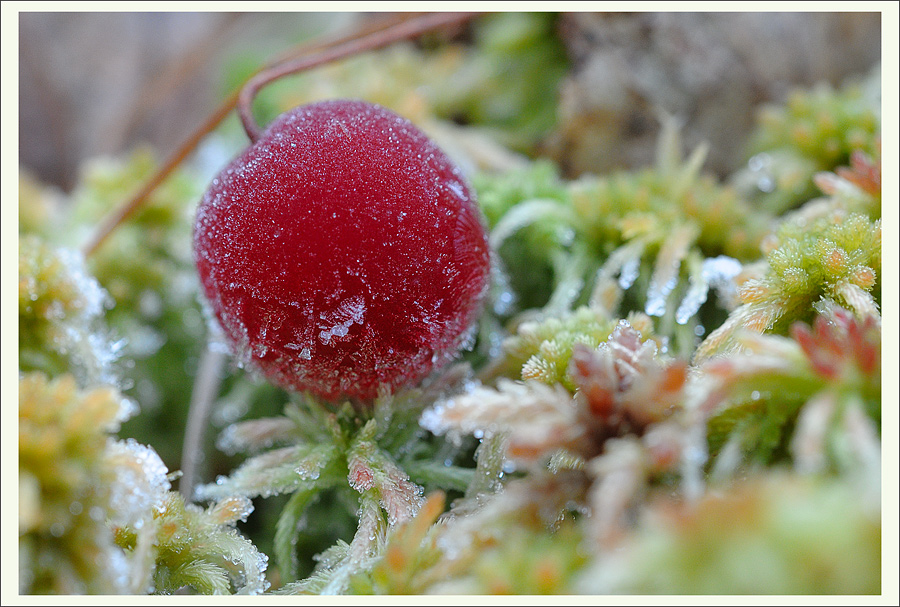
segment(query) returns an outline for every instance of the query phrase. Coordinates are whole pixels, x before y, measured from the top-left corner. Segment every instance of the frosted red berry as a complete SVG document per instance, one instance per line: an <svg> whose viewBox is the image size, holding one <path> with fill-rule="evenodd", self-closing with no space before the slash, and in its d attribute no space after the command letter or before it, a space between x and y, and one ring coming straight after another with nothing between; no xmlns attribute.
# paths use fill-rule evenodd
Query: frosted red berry
<svg viewBox="0 0 900 607"><path fill-rule="evenodd" d="M457 353L478 315L489 279L489 254L484 229L469 186L454 163L412 123L381 107L360 101L336 100L300 107L279 116L255 142L216 177L200 202L194 230L195 257L205 296L211 309L236 352L274 382L290 389L311 392L331 401L346 397L371 401L383 386L389 391L418 382Z"/></svg>

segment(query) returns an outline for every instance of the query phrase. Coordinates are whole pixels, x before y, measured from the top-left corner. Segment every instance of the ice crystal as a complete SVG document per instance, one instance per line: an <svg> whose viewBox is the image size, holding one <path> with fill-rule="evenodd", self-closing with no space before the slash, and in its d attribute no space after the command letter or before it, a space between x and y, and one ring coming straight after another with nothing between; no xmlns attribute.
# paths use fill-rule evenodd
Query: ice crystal
<svg viewBox="0 0 900 607"><path fill-rule="evenodd" d="M170 489L168 470L156 452L150 447L143 445L132 439L111 442L107 448L106 458L115 473L116 477L111 484L109 521L116 526L128 525L139 526L149 522L152 513L161 511L167 493Z"/></svg>

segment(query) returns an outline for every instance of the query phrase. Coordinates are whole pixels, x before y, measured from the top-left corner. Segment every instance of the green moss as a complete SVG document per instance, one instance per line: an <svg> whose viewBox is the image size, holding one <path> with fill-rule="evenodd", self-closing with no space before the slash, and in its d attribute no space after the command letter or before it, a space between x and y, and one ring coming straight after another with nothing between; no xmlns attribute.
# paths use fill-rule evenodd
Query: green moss
<svg viewBox="0 0 900 607"><path fill-rule="evenodd" d="M880 95L871 94L872 86L880 83L881 71L876 68L866 82L852 82L837 90L824 84L809 90L799 89L794 91L782 105L766 105L759 113L748 151L748 168L734 176L734 181L741 190L771 212L782 213L815 196L817 191L813 179L816 173L848 164L852 153L857 150L870 155L879 155L881 134Z"/></svg>
<svg viewBox="0 0 900 607"><path fill-rule="evenodd" d="M770 478L755 478L720 493L712 493L696 504L660 504L649 516L632 543L621 551L613 569L621 575L610 588L614 593L645 594L799 595L813 594L864 595L881 594L881 527L879 518L851 485L838 482L817 482L797 477L773 474Z"/></svg>
<svg viewBox="0 0 900 607"><path fill-rule="evenodd" d="M51 376L73 373L82 386L100 383L115 383L116 375L112 365L118 354L106 325L104 315L110 303L107 293L88 272L79 253L70 249L54 247L34 235L20 237L18 294L19 316L19 368L23 371L41 371Z"/></svg>
<svg viewBox="0 0 900 607"><path fill-rule="evenodd" d="M593 349L608 339L615 328L618 319L610 319L601 309L582 307L563 317L551 317L543 320L523 322L517 328L515 334L505 340L503 358L497 361L497 371L517 379L535 379L550 385L559 383L574 393L576 385L570 373L569 364L575 345L581 344ZM638 314L629 319L641 330L646 331L645 339L652 338L652 322L645 316Z"/></svg>
<svg viewBox="0 0 900 607"><path fill-rule="evenodd" d="M790 461L801 467L808 467L806 462L815 461L819 471L853 468L853 458L834 451L831 446L848 441L853 432L848 429L848 416L857 411L868 417L874 441L881 427L881 346L880 323L874 316L860 320L841 308L818 306L821 311L812 327L796 322L791 328L792 339L774 336L743 336L749 351L716 358L699 367L707 387L716 396L705 405L713 408L707 427L710 454L715 466L727 443L736 441L742 460L761 465ZM811 421L801 421L803 414Z"/></svg>
<svg viewBox="0 0 900 607"><path fill-rule="evenodd" d="M239 534L233 526L240 520L244 520L253 508L246 498L223 499L205 510L193 504L186 504L180 493L168 492L160 508L154 514L154 524L157 530L154 546L155 556L152 591L156 594L170 594L184 587L189 587L201 594L259 594L269 586L263 575L267 567L267 557L258 552L251 542ZM134 533L127 528L120 528L117 534L119 543L129 545Z"/></svg>
<svg viewBox="0 0 900 607"><path fill-rule="evenodd" d="M860 317L879 316L881 263L881 220L872 221L864 215L847 212L839 208L811 217L802 215L784 222L770 241L765 265L760 276L746 281L740 288L741 306L730 315L728 320L708 337L695 353L695 360L702 361L716 354L726 353L737 347L735 340L738 331L743 329L785 335L791 324L798 321L811 322L817 314L815 306L822 302L847 308Z"/></svg>
<svg viewBox="0 0 900 607"><path fill-rule="evenodd" d="M21 376L19 384L19 592L26 594L119 594L130 590L130 567L106 523L111 509L113 472L105 461L110 435L131 412L129 405L113 388L105 387L81 391L72 375L62 375L50 381L43 373L31 373Z"/></svg>

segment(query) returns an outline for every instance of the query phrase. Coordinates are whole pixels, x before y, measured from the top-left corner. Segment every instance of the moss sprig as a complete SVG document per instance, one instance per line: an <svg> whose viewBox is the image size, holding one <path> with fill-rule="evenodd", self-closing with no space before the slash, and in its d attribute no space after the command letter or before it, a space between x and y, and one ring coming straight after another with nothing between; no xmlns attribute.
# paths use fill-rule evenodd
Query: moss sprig
<svg viewBox="0 0 900 607"><path fill-rule="evenodd" d="M106 523L113 495L112 482L117 479L107 460L110 437L134 411L134 406L111 387L82 390L72 375L64 374L52 380L40 371L21 375L19 384L19 592L27 594L118 594L132 591L131 567L124 554L115 544L112 532Z"/></svg>
<svg viewBox="0 0 900 607"><path fill-rule="evenodd" d="M253 509L250 499L234 497L221 500L204 509L194 504L186 503L181 494L169 490L163 497L150 522L155 530L153 550L154 564L150 589L153 594L171 594L184 588L190 588L201 594L260 594L268 588L269 584L264 575L269 559L235 529L235 524L246 519ZM136 541L141 529L132 525L115 526L116 539L119 545L133 552L137 551Z"/></svg>
<svg viewBox="0 0 900 607"><path fill-rule="evenodd" d="M23 371L41 371L51 376L72 373L82 386L117 382L119 370L115 365L119 358L122 343L116 340L106 322L105 313L112 304L108 294L86 268L84 260L77 251L52 245L35 235L25 235L19 241L19 271L18 292L19 314L19 368Z"/></svg>
<svg viewBox="0 0 900 607"><path fill-rule="evenodd" d="M710 412L708 431L711 456L718 475L729 474L746 462L767 464L789 461L806 472L820 472L862 469L866 475L879 467L872 460L871 452L881 450L877 445L881 422L881 340L879 319L871 316L860 319L844 309L824 305L812 326L797 322L791 328L791 337L767 336L746 332L740 336L746 351L714 359L699 367L705 378L706 396L700 407Z"/></svg>
<svg viewBox="0 0 900 607"><path fill-rule="evenodd" d="M740 305L721 326L708 336L695 352L694 359L699 362L733 350L739 345L733 340L738 330L747 329L762 333L785 334L791 323L798 321L811 322L817 313L814 306L821 301L842 306L861 318L880 315L881 235L881 220L872 221L866 215L845 211L838 208L812 218L801 216L784 222L769 243L765 266L758 277L746 280L739 289Z"/></svg>
<svg viewBox="0 0 900 607"><path fill-rule="evenodd" d="M758 113L756 126L748 147L748 166L732 176L732 181L739 190L772 213L781 214L812 198L817 192L814 182L815 174L824 171L832 171L849 162L853 151L875 156L880 146L881 127L880 90L881 69L878 65L865 79L852 81L838 88L823 83L811 89L795 89L782 104L766 104Z"/></svg>
<svg viewBox="0 0 900 607"><path fill-rule="evenodd" d="M350 576L364 569L381 552L383 536L396 526L412 519L422 506L425 487L443 487L463 491L472 478L472 472L457 463L465 452L465 446L428 438L417 422L423 406L436 398L429 391L447 389L438 382L420 390L412 390L381 398L371 407L358 408L348 403L336 408L306 397L295 398L285 407L283 416L243 421L228 427L219 438L219 447L228 452L247 452L252 455L230 474L197 489L197 499L220 499L232 496L267 497L284 494L289 496L278 520L275 532L274 553L285 583L283 593L307 593L314 585L345 591ZM332 500L334 517L345 519L354 533L331 547L334 558L318 564L309 581L298 583L297 541L307 533L305 520L317 501Z"/></svg>

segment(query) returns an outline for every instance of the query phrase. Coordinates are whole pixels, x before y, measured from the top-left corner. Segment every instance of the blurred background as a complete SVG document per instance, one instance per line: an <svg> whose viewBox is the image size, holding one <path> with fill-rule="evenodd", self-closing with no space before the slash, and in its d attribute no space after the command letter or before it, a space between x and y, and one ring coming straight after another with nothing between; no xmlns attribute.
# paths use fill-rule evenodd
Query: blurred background
<svg viewBox="0 0 900 607"><path fill-rule="evenodd" d="M68 189L74 184L80 162L91 156L122 153L140 143L148 143L164 154L179 144L227 95L225 73L236 62L262 62L301 40L326 32L350 27L361 18L356 14L274 13L34 13L20 13L20 162L43 181Z"/></svg>
<svg viewBox="0 0 900 607"><path fill-rule="evenodd" d="M534 92L555 108L556 123L545 132L534 152L554 157L567 174L646 165L653 157L661 112L681 119L688 148L706 140L712 145L709 168L724 175L740 161L742 137L751 126L752 109L765 101L782 99L793 86L827 82L836 86L849 76L866 72L879 62L881 49L881 17L879 13L575 13L553 15L552 34L565 52L566 73L556 86ZM229 73L246 73L293 45L319 35L346 34L367 20L390 17L389 13L97 13L20 12L20 162L42 181L67 189L73 186L80 162L95 155L120 153L147 142L165 156L216 107L229 91ZM467 32L454 32L458 40L466 41Z"/></svg>

